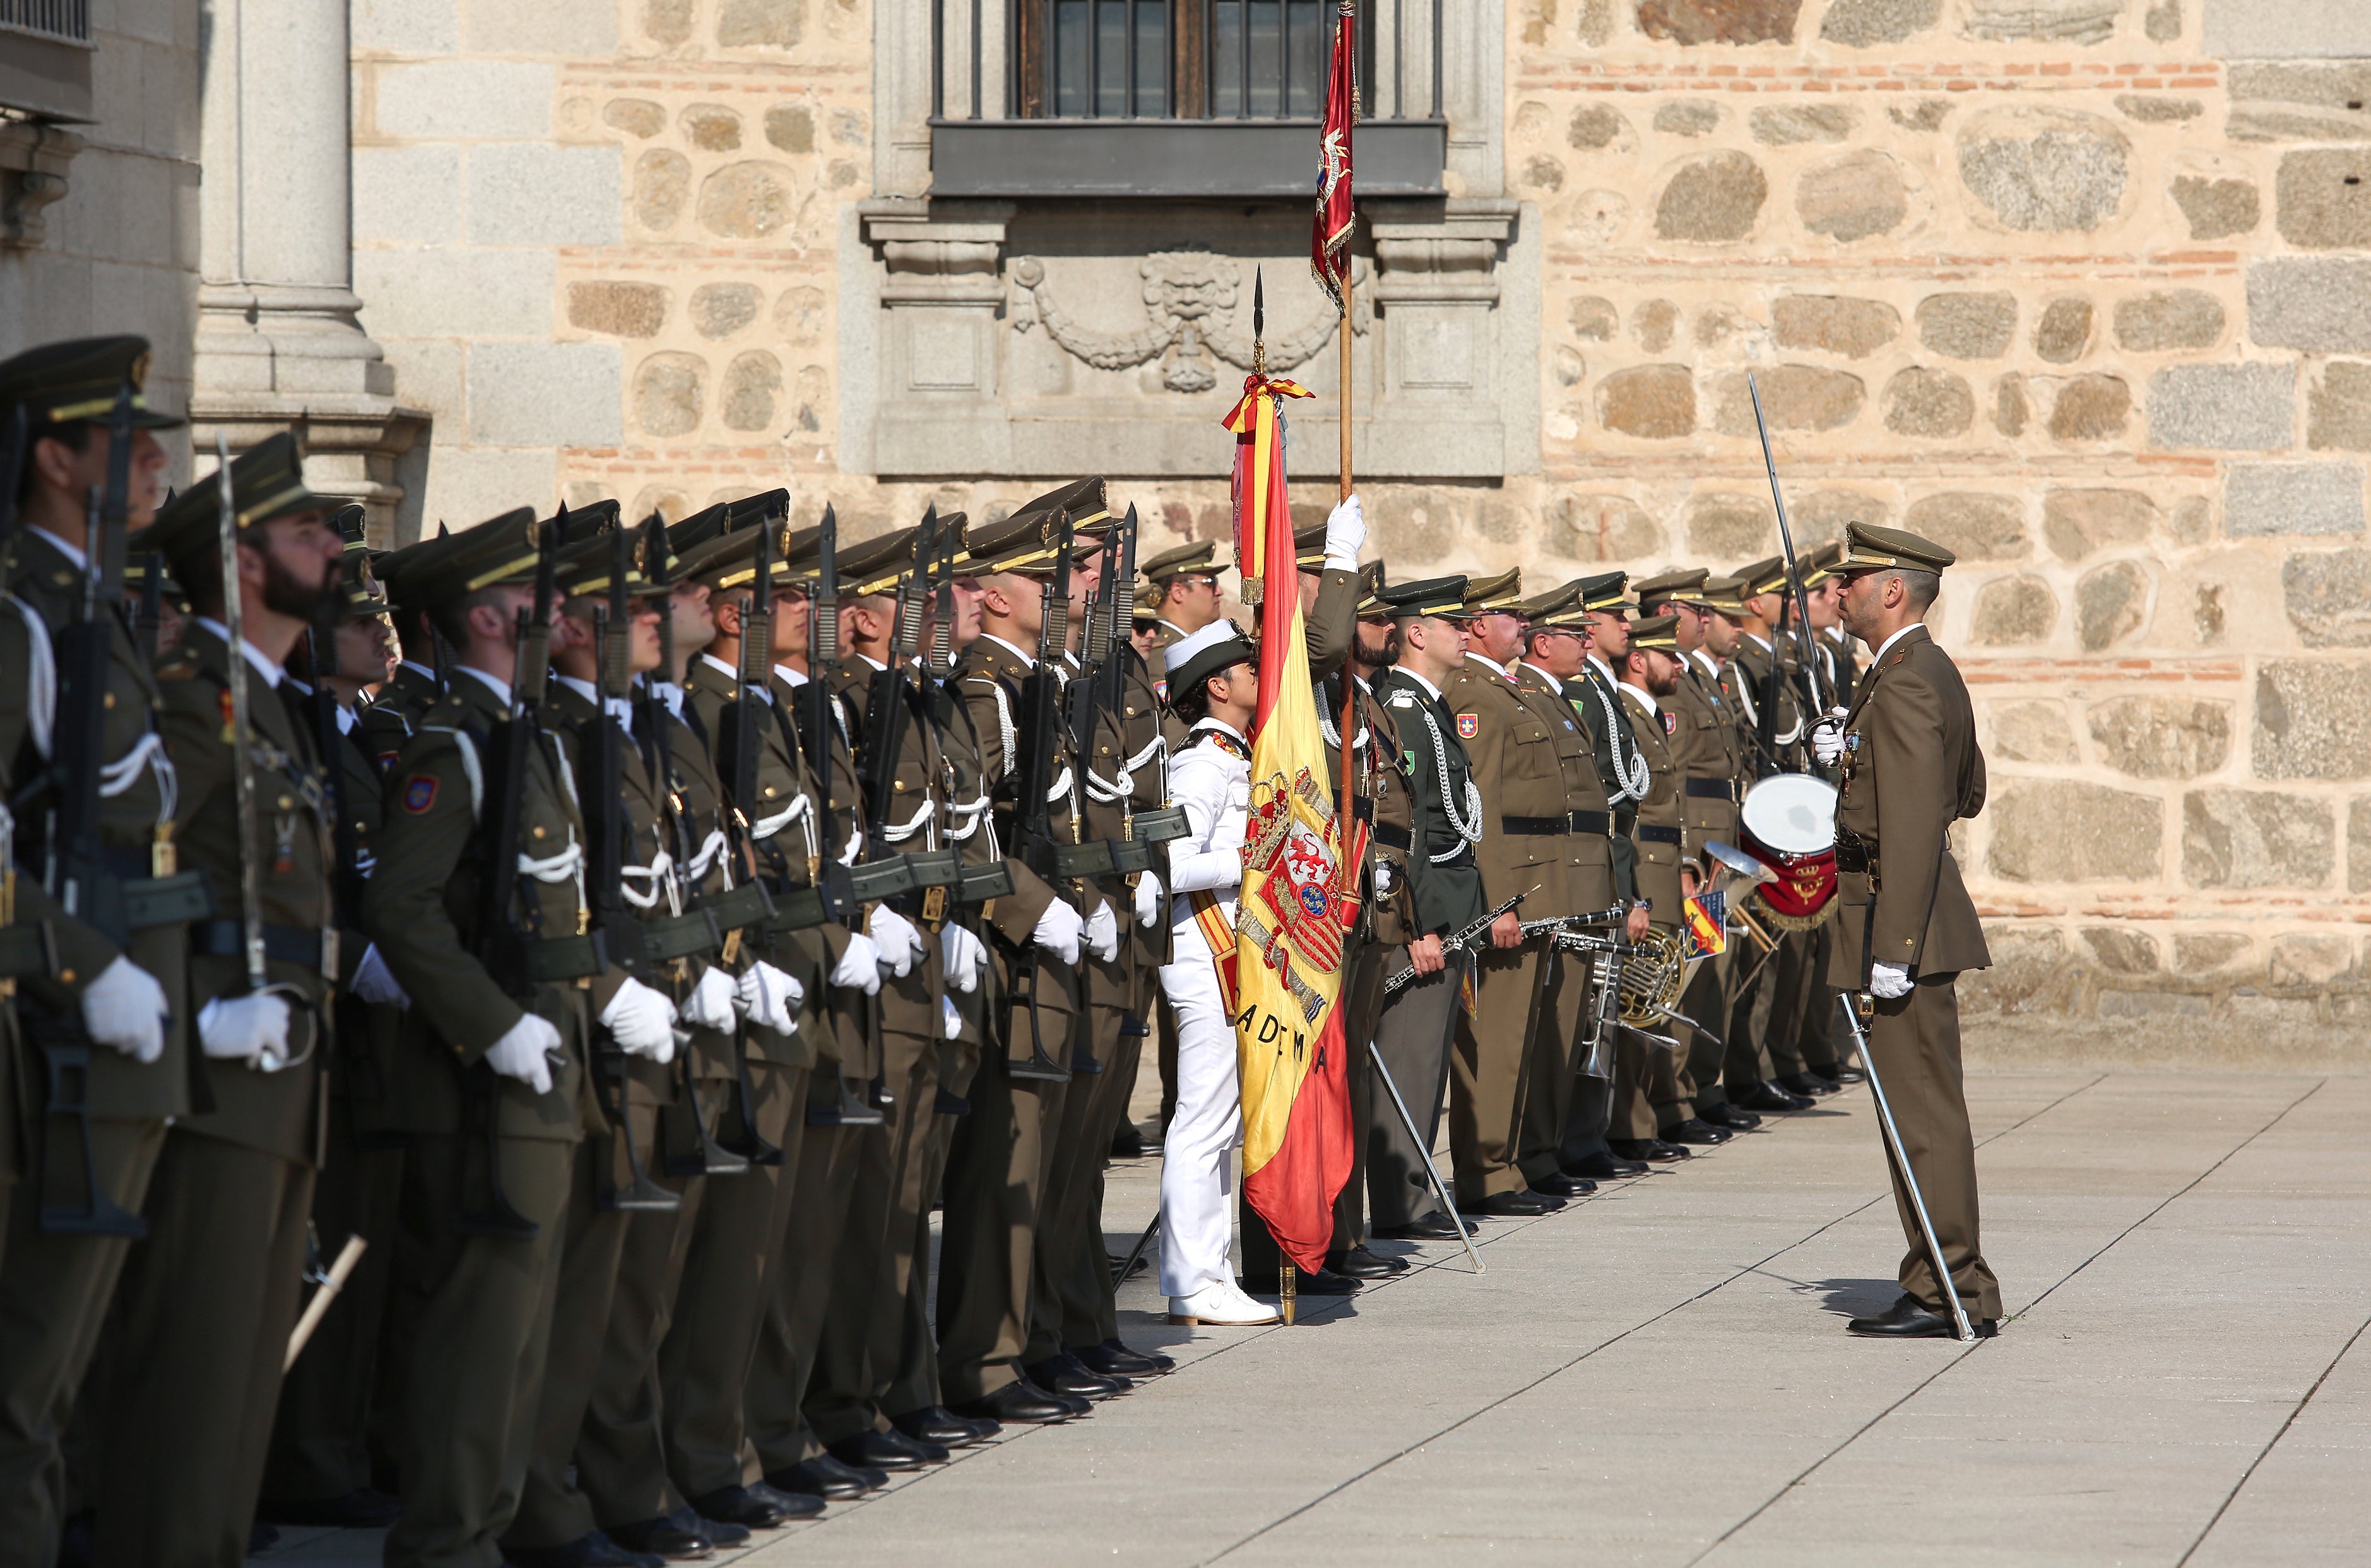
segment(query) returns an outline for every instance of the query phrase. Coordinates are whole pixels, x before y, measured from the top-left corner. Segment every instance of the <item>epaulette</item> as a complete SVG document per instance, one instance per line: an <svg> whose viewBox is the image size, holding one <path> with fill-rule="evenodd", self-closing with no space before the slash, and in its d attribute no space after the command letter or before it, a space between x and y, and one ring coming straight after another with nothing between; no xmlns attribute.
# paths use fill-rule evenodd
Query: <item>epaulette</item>
<svg viewBox="0 0 2371 1568"><path fill-rule="evenodd" d="M176 651L158 663L154 669L154 675L159 682L190 680L200 672L200 664L194 655L185 651Z"/></svg>

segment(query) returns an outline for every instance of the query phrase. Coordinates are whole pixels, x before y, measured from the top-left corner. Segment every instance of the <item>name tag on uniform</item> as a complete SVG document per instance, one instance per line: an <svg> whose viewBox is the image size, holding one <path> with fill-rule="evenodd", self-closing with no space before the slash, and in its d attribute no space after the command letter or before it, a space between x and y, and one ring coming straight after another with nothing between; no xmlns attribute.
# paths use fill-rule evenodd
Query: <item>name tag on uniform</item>
<svg viewBox="0 0 2371 1568"><path fill-rule="evenodd" d="M1473 713L1460 713L1455 716L1455 722L1457 732L1462 739L1470 740L1475 739L1478 732L1478 717Z"/></svg>

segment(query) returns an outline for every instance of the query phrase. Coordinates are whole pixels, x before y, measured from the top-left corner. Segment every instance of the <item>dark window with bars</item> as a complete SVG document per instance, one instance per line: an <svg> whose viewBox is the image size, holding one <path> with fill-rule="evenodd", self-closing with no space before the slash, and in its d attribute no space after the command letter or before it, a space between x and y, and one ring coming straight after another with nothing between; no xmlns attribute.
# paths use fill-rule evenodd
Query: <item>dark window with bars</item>
<svg viewBox="0 0 2371 1568"><path fill-rule="evenodd" d="M88 0L0 0L0 29L17 30L70 42L87 43L91 39Z"/></svg>
<svg viewBox="0 0 2371 1568"><path fill-rule="evenodd" d="M1323 114L1326 65L1337 0L1012 0L1012 103L1021 119L1315 119ZM1361 77L1366 78L1375 56L1371 27L1376 0L1359 0Z"/></svg>

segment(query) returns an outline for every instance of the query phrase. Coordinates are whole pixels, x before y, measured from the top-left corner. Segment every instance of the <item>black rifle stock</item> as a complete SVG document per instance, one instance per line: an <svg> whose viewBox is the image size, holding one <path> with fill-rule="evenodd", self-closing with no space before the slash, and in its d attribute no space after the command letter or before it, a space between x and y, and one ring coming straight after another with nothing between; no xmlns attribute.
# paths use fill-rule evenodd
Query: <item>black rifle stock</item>
<svg viewBox="0 0 2371 1568"><path fill-rule="evenodd" d="M1058 884L1062 880L1052 827L1049 795L1056 778L1058 727L1061 720L1061 682L1054 663L1066 652L1072 528L1067 512L1061 513L1050 576L1041 599L1041 627L1035 663L1024 685L1016 727L1020 756L1014 768L1021 859L1044 880ZM1036 987L1043 956L1034 944L1024 948L1015 966L1015 978L1024 983L1032 1038L1030 1058L1017 1062L1007 1056L1007 1076L1024 1080L1067 1081L1070 1070L1045 1050Z"/></svg>

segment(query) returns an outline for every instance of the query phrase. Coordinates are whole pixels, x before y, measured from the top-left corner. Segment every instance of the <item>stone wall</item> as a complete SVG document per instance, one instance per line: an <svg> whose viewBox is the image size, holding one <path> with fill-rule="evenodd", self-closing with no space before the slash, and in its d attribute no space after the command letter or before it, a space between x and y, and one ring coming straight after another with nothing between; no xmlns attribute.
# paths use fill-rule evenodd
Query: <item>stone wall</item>
<svg viewBox="0 0 2371 1568"><path fill-rule="evenodd" d="M144 333L155 345L149 387L161 407L185 408L190 391L199 258L199 21L196 6L170 0L93 0L92 123L58 129L0 121L0 358L53 338L119 332ZM23 203L19 169L62 176L65 189Z"/></svg>
<svg viewBox="0 0 2371 1568"><path fill-rule="evenodd" d="M1969 989L1973 1011L2057 1013L2100 1040L2328 1038L2355 1051L2371 1009L2361 928L2371 913L2371 647L2363 457L2370 439L2371 312L2371 61L2257 61L2210 54L2199 0L1530 0L1511 29L1509 171L1548 227L1543 354L1546 468L1535 501L1540 531L1491 562L1539 547L1564 561L1741 563L1777 548L1744 377L1758 376L1799 541L1833 536L1849 518L1910 526L1959 552L1935 620L1973 686L1993 778L1989 807L1962 831L1962 859L1995 936L1996 966Z"/></svg>

